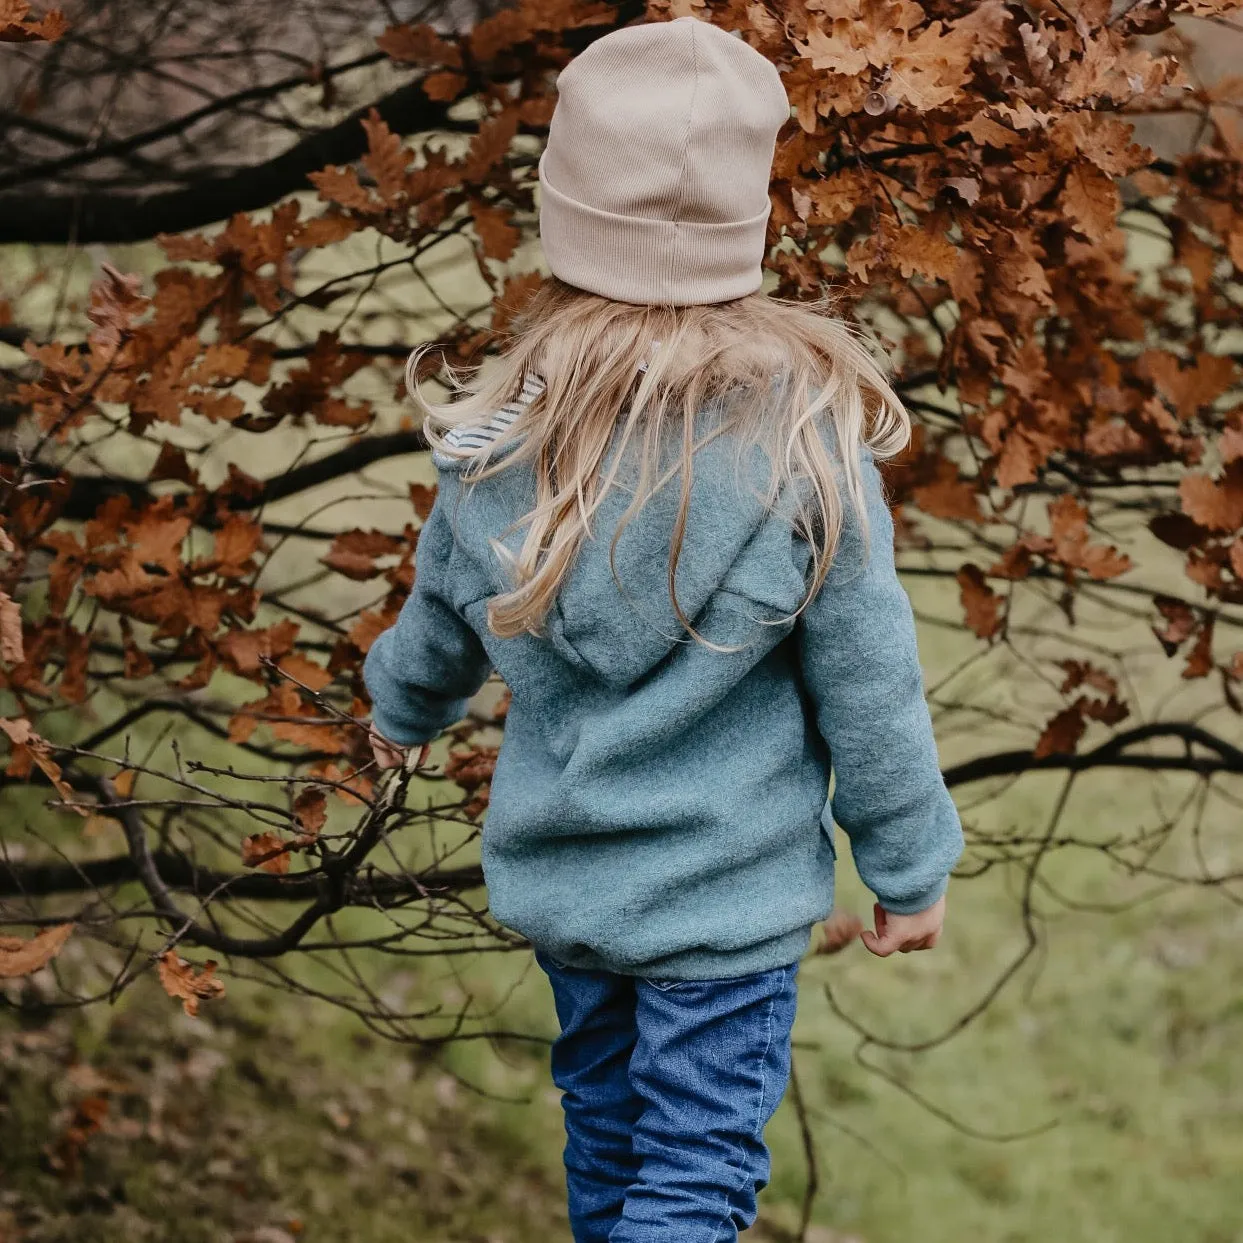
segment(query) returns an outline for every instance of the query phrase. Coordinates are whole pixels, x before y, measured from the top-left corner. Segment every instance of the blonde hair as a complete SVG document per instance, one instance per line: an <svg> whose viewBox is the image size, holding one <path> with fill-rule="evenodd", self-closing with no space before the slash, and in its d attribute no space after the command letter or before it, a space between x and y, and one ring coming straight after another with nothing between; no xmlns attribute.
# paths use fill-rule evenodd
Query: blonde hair
<svg viewBox="0 0 1243 1243"><path fill-rule="evenodd" d="M527 462L535 477L536 505L510 529L526 529L516 556L495 540L494 547L508 562L513 586L488 602L489 627L500 637L539 632L584 541L592 538L592 519L615 481L629 445L638 450L638 479L633 498L613 535L610 560L622 530L653 494L673 477L680 477L681 499L671 538L667 585L675 614L690 635L700 638L676 599L675 580L689 513L695 452L720 434L734 437L741 457L751 446L762 450L770 466L765 503L774 510L783 496L806 496L794 519L812 549L812 574L803 605L820 589L834 557L849 502L867 532L860 458L864 446L880 460L897 455L910 440L910 418L857 332L831 314L826 304L795 304L756 293L730 302L687 306L633 305L585 293L554 278L546 280L526 307L504 352L481 368L463 371L443 365L452 397L448 403L429 402L420 385L427 348L414 351L406 367L407 388L426 413L425 432L432 447L451 457L472 457L463 477L474 482ZM486 424L521 393L528 377L538 377L544 387L484 451L459 448L449 434L455 429ZM700 415L710 408L720 414L706 433Z"/></svg>

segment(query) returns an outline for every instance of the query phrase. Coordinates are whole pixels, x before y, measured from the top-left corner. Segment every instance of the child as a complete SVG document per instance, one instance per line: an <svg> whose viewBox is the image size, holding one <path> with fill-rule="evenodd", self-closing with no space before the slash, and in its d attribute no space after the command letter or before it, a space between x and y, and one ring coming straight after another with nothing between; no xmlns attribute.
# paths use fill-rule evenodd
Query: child
<svg viewBox="0 0 1243 1243"><path fill-rule="evenodd" d="M380 764L389 765L454 722L493 668L513 692L481 849L493 916L529 939L551 982L562 1030L552 1052L553 1077L563 1091L570 1217L576 1243L716 1243L751 1225L770 1164L761 1133L787 1086L797 964L833 899L833 817L847 831L860 874L879 899L865 944L878 955L933 947L941 931L947 877L963 847L959 820L939 773L908 601L895 575L892 526L874 459L895 455L909 439L909 420L883 376L845 327L819 310L775 302L759 294L774 140L790 109L776 69L738 38L690 18L617 30L592 45L564 71L541 172L541 239L553 275L495 367L461 381L456 403L427 407L440 493L418 541L416 585L395 626L376 639L365 665ZM829 816L830 761L837 780Z"/></svg>

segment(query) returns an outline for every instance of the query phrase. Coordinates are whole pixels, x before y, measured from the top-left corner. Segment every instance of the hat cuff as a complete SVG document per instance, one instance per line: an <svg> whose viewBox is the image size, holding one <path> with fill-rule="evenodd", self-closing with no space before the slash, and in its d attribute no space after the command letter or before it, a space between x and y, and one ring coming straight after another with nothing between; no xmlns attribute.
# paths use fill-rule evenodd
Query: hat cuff
<svg viewBox="0 0 1243 1243"><path fill-rule="evenodd" d="M570 198L550 185L540 158L540 235L547 263L553 274L570 285L614 300L639 304L686 305L724 302L748 295L761 287L766 228L771 204L750 219L726 223L685 222L626 216L598 209Z"/></svg>

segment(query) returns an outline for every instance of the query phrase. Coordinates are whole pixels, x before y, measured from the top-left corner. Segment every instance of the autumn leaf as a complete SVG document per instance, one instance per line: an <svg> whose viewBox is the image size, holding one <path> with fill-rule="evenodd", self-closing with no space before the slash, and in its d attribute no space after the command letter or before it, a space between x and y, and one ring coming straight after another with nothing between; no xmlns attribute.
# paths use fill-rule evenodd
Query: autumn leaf
<svg viewBox="0 0 1243 1243"><path fill-rule="evenodd" d="M369 651L376 638L395 621L395 616L383 610L370 610L362 613L351 628L348 634L351 643L364 653Z"/></svg>
<svg viewBox="0 0 1243 1243"><path fill-rule="evenodd" d="M1049 504L1050 537L1024 536L1023 545L1060 563L1068 569L1080 569L1094 579L1103 581L1119 576L1131 567L1131 559L1113 547L1091 543L1087 526L1088 509L1070 494L1064 494Z"/></svg>
<svg viewBox="0 0 1243 1243"><path fill-rule="evenodd" d="M978 202L981 190L981 182L975 177L952 177L945 180L945 186L953 190L969 207L974 205Z"/></svg>
<svg viewBox="0 0 1243 1243"><path fill-rule="evenodd" d="M289 847L279 836L270 831L248 835L241 840L241 856L244 867L258 867L270 873L280 875L288 872L290 865Z"/></svg>
<svg viewBox="0 0 1243 1243"><path fill-rule="evenodd" d="M293 813L302 832L298 844L304 846L314 841L322 829L327 820L327 795L325 789L318 787L309 787L299 792L293 803Z"/></svg>
<svg viewBox="0 0 1243 1243"><path fill-rule="evenodd" d="M426 521L432 510L437 492L436 488L417 483L411 483L408 489L412 506L420 519Z"/></svg>
<svg viewBox="0 0 1243 1243"><path fill-rule="evenodd" d="M231 515L215 534L213 559L217 573L225 577L240 577L250 572L253 567L252 559L262 546L263 533L259 524L241 515Z"/></svg>
<svg viewBox="0 0 1243 1243"><path fill-rule="evenodd" d="M243 346L227 343L214 343L205 350L200 361L191 374L192 382L198 384L225 382L234 382L245 375L250 360L249 351Z"/></svg>
<svg viewBox="0 0 1243 1243"><path fill-rule="evenodd" d="M290 237L290 245L310 249L322 247L343 241L355 233L357 225L348 215L329 212L301 223Z"/></svg>
<svg viewBox="0 0 1243 1243"><path fill-rule="evenodd" d="M55 9L49 10L42 18L30 18L30 5L24 0L4 0L0 5L0 42L22 43L27 42L56 42L69 30L69 24L61 10Z"/></svg>
<svg viewBox="0 0 1243 1243"><path fill-rule="evenodd" d="M330 166L322 170L310 173L308 178L316 188L321 199L353 211L366 213L377 209L377 205L369 192L362 187L355 170L351 167Z"/></svg>
<svg viewBox="0 0 1243 1243"><path fill-rule="evenodd" d="M943 457L937 456L930 478L912 488L911 499L923 512L932 516L952 520L980 521L982 517L977 481L963 477L954 463Z"/></svg>
<svg viewBox="0 0 1243 1243"><path fill-rule="evenodd" d="M223 995L225 991L224 982L215 976L217 965L216 960L207 960L202 969L181 958L172 950L167 950L158 957L158 972L160 981L168 996L182 1001L185 1014L191 1017L197 1016L200 1002L213 1000Z"/></svg>
<svg viewBox="0 0 1243 1243"><path fill-rule="evenodd" d="M1084 713L1084 702L1080 700L1056 713L1045 726L1033 750L1033 758L1041 759L1057 754L1073 754L1086 729L1086 721Z"/></svg>
<svg viewBox="0 0 1243 1243"><path fill-rule="evenodd" d="M979 638L991 640L1001 631L1003 620L1003 599L989 587L982 571L978 566L968 563L961 567L957 575L961 600L967 625Z"/></svg>
<svg viewBox="0 0 1243 1243"><path fill-rule="evenodd" d="M1192 609L1182 601L1171 597L1159 596L1153 602L1165 620L1164 627L1154 627L1154 633L1165 650L1167 656L1172 656L1178 648L1194 631L1196 627L1195 615Z"/></svg>
<svg viewBox="0 0 1243 1243"><path fill-rule="evenodd" d="M138 563L144 566L155 566L169 573L175 573L180 566L182 546L193 522L187 514L175 512L171 497L163 497L135 519L125 524L125 533Z"/></svg>
<svg viewBox="0 0 1243 1243"><path fill-rule="evenodd" d="M376 109L372 108L362 123L368 139L368 153L362 157L362 164L376 181L378 190L383 201L389 207L395 206L405 190L406 172L411 154L402 147L400 139L391 131Z"/></svg>
<svg viewBox="0 0 1243 1243"><path fill-rule="evenodd" d="M1189 653L1181 674L1182 679L1196 679L1205 677L1213 671L1212 646L1216 618L1210 613L1202 622L1196 640Z"/></svg>
<svg viewBox="0 0 1243 1243"><path fill-rule="evenodd" d="M74 790L63 778L61 767L52 759L52 748L46 740L36 733L28 720L23 718L14 719L0 718L0 730L9 738L12 748L12 754L6 772L12 777L25 777L31 770L32 765L38 767L46 776L64 803L83 817L89 814L87 809L78 802Z"/></svg>
<svg viewBox="0 0 1243 1243"><path fill-rule="evenodd" d="M1151 379L1159 393L1166 398L1181 419L1190 419L1202 408L1208 406L1234 385L1238 368L1235 360L1225 355L1202 352L1190 359L1185 360L1167 351L1151 350L1141 355L1138 361L1139 371Z"/></svg>
<svg viewBox="0 0 1243 1243"><path fill-rule="evenodd" d="M76 926L73 922L66 922L44 928L29 940L9 935L0 935L0 978L17 978L27 976L42 968L59 954Z"/></svg>
<svg viewBox="0 0 1243 1243"><path fill-rule="evenodd" d="M890 243L890 257L897 265L902 276L906 278L918 274L933 280L948 280L955 270L959 253L955 246L946 238L913 226L905 226L895 235Z"/></svg>
<svg viewBox="0 0 1243 1243"><path fill-rule="evenodd" d="M376 563L376 558L392 555L401 551L402 543L387 534L376 531L353 530L336 535L327 554L321 559L322 563L351 579L362 581L376 577L384 571Z"/></svg>
<svg viewBox="0 0 1243 1243"><path fill-rule="evenodd" d="M901 45L893 48L889 64L890 77L886 85L887 93L921 111L927 111L942 107L956 98L970 75L971 57L976 42L972 31L966 28L946 29L940 21L935 21L913 38L907 37Z"/></svg>
<svg viewBox="0 0 1243 1243"><path fill-rule="evenodd" d="M142 281L140 276L123 274L108 263L102 263L100 277L91 287L87 317L94 326L89 338L92 348L104 352L109 358L116 351L122 339L130 333L138 317L145 312L149 302L141 293Z"/></svg>
<svg viewBox="0 0 1243 1243"><path fill-rule="evenodd" d="M499 751L498 747L478 746L464 751L455 751L451 753L444 770L446 777L467 791L473 791L491 781Z"/></svg>
<svg viewBox="0 0 1243 1243"><path fill-rule="evenodd" d="M461 65L461 54L457 45L446 42L429 24L389 26L376 40L377 47L392 59L402 62L424 65L442 65L455 67Z"/></svg>
<svg viewBox="0 0 1243 1243"><path fill-rule="evenodd" d="M1065 679L1059 691L1064 695L1084 685L1097 690L1109 697L1117 693L1117 681L1105 671L1089 662L1068 659L1058 662L1065 674Z"/></svg>
<svg viewBox="0 0 1243 1243"><path fill-rule="evenodd" d="M1227 427L1223 432L1218 442L1218 447L1223 463L1228 464L1243 459L1243 426L1238 427Z"/></svg>
<svg viewBox="0 0 1243 1243"><path fill-rule="evenodd" d="M503 262L511 258L521 237L521 231L514 226L510 213L502 208L474 201L471 204L471 212L482 253L487 258Z"/></svg>
<svg viewBox="0 0 1243 1243"><path fill-rule="evenodd" d="M422 82L422 88L428 98L440 102L448 102L457 98L467 86L467 78L461 74L453 72L440 72L427 75Z"/></svg>
<svg viewBox="0 0 1243 1243"><path fill-rule="evenodd" d="M0 589L0 659L11 665L21 664L24 659L24 651L21 610L19 605L8 596L4 591Z"/></svg>
<svg viewBox="0 0 1243 1243"><path fill-rule="evenodd" d="M1202 527L1217 531L1234 531L1243 526L1243 459L1233 459L1217 481L1204 474L1187 474L1180 482L1179 491L1183 512Z"/></svg>
<svg viewBox="0 0 1243 1243"><path fill-rule="evenodd" d="M283 673L301 686L316 694L333 682L333 674L301 653L292 652L280 658L278 666Z"/></svg>
<svg viewBox="0 0 1243 1243"><path fill-rule="evenodd" d="M516 316L520 314L543 283L542 275L537 272L529 272L507 277L504 282L500 291L493 300L492 328L495 333L503 333L508 330Z"/></svg>
<svg viewBox="0 0 1243 1243"><path fill-rule="evenodd" d="M489 172L505 158L518 131L518 113L511 108L490 117L480 124L478 131L472 140L461 170L463 176L471 180L485 180ZM475 33L480 31L477 25Z"/></svg>
<svg viewBox="0 0 1243 1243"><path fill-rule="evenodd" d="M1121 203L1116 183L1096 165L1078 161L1068 172L1062 200L1067 216L1088 239L1095 242L1103 241L1114 230Z"/></svg>
<svg viewBox="0 0 1243 1243"><path fill-rule="evenodd" d="M285 620L269 628L256 630L232 629L216 641L217 650L238 673L249 675L259 672L262 659L276 659L290 652L299 632L299 624L290 620Z"/></svg>
<svg viewBox="0 0 1243 1243"><path fill-rule="evenodd" d="M488 62L507 50L530 37L534 30L528 5L502 9L473 25L469 38L471 57L480 62Z"/></svg>

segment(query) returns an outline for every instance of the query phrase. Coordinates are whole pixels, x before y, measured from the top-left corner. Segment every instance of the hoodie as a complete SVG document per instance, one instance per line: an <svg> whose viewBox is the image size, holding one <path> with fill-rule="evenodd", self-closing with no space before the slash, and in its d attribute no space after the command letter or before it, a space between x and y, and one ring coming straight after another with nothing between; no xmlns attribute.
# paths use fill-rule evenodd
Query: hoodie
<svg viewBox="0 0 1243 1243"><path fill-rule="evenodd" d="M482 838L482 862L492 915L562 964L665 979L720 979L790 964L806 952L812 927L831 911L834 885L834 819L846 830L859 873L887 911L915 913L939 899L964 845L958 815L942 779L921 677L911 605L895 573L892 523L875 463L864 460L870 538L849 517L825 583L801 613L812 557L784 505L768 506L756 486L762 462L743 460L722 436L698 450L676 589L680 606L706 644L686 633L667 594L669 548L682 485L675 477L623 528L610 566L610 544L631 495L623 484L610 490L540 636L496 637L486 626L487 601L507 586L495 540L516 551L523 534L509 530L535 503L533 472L520 462L482 481L462 477L470 462L436 454L440 490L418 540L416 583L394 626L376 638L363 667L377 731L401 746L429 742L456 720L494 669L512 693ZM460 432L457 443L481 452L517 411L511 406L486 427Z"/></svg>

